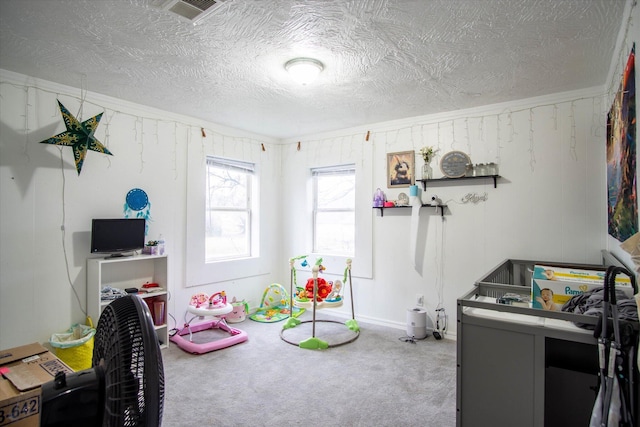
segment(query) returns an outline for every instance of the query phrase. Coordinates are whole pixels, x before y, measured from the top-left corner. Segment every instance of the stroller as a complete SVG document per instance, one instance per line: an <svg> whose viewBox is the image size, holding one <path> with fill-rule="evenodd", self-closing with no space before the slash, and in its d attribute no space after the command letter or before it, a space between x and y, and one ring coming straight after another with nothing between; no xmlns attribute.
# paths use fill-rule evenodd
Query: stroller
<svg viewBox="0 0 640 427"><path fill-rule="evenodd" d="M595 330L594 335L598 340L599 372L599 387L590 422L590 427L634 427L637 419L636 408L637 391L634 384L634 367L638 338L631 323L619 321L615 289L615 278L620 273L625 274L630 277L634 292L638 292L634 274L624 268L612 266L607 269L604 282L603 311Z"/></svg>

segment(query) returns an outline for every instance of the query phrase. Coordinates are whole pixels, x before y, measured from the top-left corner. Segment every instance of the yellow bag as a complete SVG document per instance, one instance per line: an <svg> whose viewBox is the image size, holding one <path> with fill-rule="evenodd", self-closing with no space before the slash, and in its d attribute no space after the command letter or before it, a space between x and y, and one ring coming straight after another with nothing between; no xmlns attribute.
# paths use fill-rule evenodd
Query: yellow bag
<svg viewBox="0 0 640 427"><path fill-rule="evenodd" d="M53 334L49 342L55 349L56 356L64 362L75 371L85 370L91 368L92 364L95 331L91 317L87 316L87 325L80 325L78 324L72 325L70 329L63 333Z"/></svg>

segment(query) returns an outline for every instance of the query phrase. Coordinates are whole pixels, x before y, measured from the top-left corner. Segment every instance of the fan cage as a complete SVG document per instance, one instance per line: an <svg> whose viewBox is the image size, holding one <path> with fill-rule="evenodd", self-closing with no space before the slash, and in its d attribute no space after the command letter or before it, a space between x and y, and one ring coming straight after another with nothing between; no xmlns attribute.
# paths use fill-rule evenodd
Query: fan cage
<svg viewBox="0 0 640 427"><path fill-rule="evenodd" d="M132 295L115 300L103 310L96 330L93 360L93 366L102 365L105 375L106 395L103 426L160 426L162 417L164 396L164 374L162 358L157 337L148 307L136 296Z"/></svg>

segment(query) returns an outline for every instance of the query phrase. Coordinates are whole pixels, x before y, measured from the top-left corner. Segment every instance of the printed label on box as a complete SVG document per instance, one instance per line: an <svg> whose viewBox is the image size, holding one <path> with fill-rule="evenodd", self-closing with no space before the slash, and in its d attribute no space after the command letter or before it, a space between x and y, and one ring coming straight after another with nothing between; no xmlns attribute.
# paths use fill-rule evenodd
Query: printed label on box
<svg viewBox="0 0 640 427"><path fill-rule="evenodd" d="M27 418L40 412L40 394L29 396L21 398L9 400L7 404L0 406L0 426L8 425L20 420Z"/></svg>
<svg viewBox="0 0 640 427"><path fill-rule="evenodd" d="M63 372L68 374L75 372L60 360L56 358L45 362L40 365L40 367L53 377L59 372Z"/></svg>

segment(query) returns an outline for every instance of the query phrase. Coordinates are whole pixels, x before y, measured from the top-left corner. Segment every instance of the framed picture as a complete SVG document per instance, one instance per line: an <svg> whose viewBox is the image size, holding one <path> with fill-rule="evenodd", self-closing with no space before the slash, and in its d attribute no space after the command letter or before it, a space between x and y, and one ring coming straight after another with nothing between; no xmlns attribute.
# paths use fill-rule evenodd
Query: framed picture
<svg viewBox="0 0 640 427"><path fill-rule="evenodd" d="M407 151L405 152L387 153L387 180L388 188L399 187L408 187L415 183L415 151Z"/></svg>

